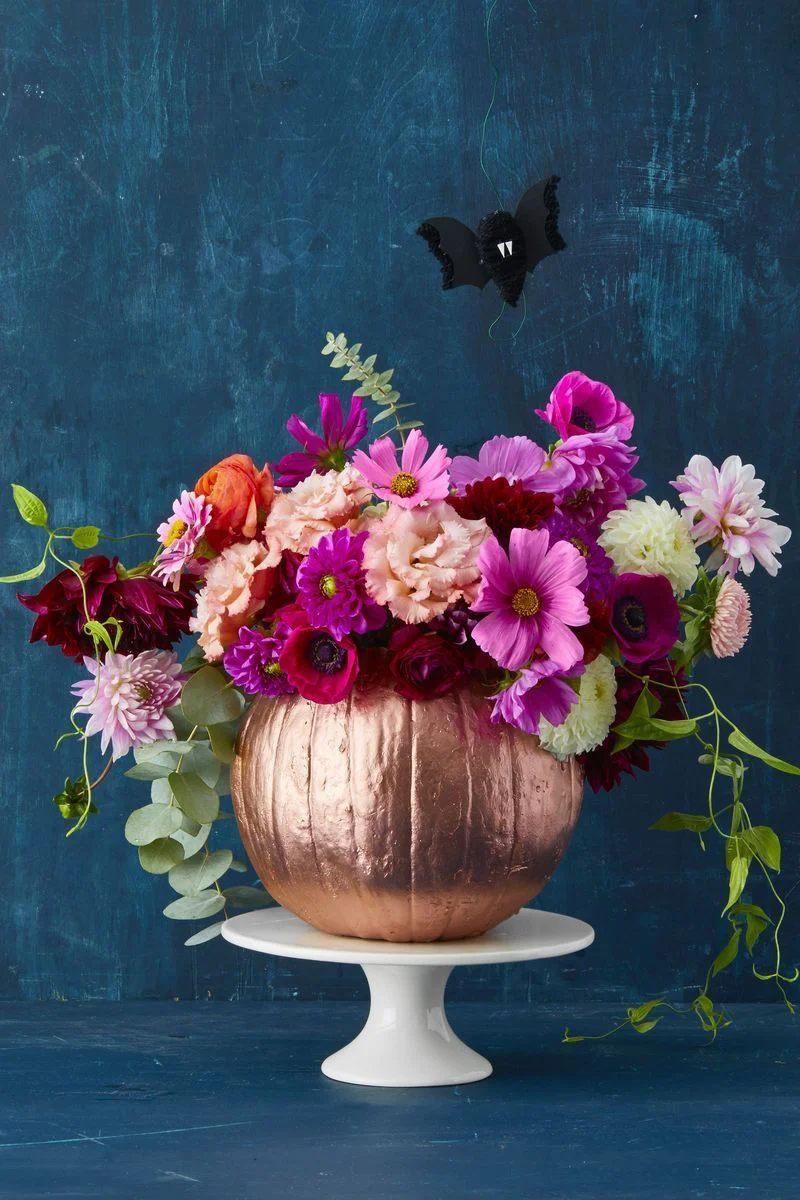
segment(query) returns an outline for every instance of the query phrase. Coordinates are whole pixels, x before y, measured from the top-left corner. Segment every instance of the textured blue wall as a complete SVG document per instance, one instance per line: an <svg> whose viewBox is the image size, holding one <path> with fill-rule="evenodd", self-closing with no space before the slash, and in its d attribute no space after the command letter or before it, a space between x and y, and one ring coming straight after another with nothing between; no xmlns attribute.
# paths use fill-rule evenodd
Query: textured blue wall
<svg viewBox="0 0 800 1200"><path fill-rule="evenodd" d="M342 329L397 369L398 387L419 405L431 433L463 452L494 432L530 432L552 382L573 367L605 380L635 408L642 469L658 499L693 451L752 458L786 524L797 525L797 194L796 29L793 0L572 0L499 0L492 29L501 82L487 137L487 161L509 206L528 182L551 170L559 171L567 253L545 262L527 286L532 315L513 348L487 340L497 293L441 292L437 268L414 230L422 217L447 212L474 221L494 204L478 166L479 131L491 89L482 3L372 0L31 0L23 6L4 0L0 79L3 163L0 179L0 367L2 486L18 479L46 498L59 523L97 522L118 532L155 526L177 490L217 458L239 449L270 460L287 448L282 426L292 410L313 416L317 394L335 380L319 353L325 329ZM3 671L0 872L0 997L347 997L361 989L355 968L261 963L220 943L185 951L186 926L161 917L168 884L144 875L121 835L125 814L142 800L141 786L117 778L100 796L103 813L69 843L49 798L71 765L51 744L64 725L73 668L55 650L25 646L31 619L4 590L0 628ZM599 940L579 961L464 973L453 987L472 997L625 997L697 982L704 957L723 934L716 917L724 876L689 837L645 833L663 808L699 805L702 777L687 747L662 755L653 772L610 796L589 797L570 854L545 896L546 904L592 920ZM743 658L707 674L753 737L795 755L797 545L792 542L778 580L753 579L754 632ZM753 806L784 828L787 887L797 878L798 790L790 779L753 771ZM34 561L34 533L18 522L4 493L1 569L14 571ZM765 997L742 971L727 994ZM700 904L693 894L708 874L717 890Z"/></svg>

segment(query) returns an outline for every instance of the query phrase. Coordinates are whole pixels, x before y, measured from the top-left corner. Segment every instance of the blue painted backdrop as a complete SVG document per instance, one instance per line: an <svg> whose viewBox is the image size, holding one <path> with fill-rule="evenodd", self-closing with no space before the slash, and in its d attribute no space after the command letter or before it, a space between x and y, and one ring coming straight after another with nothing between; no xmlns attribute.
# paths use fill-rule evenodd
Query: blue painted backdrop
<svg viewBox="0 0 800 1200"><path fill-rule="evenodd" d="M492 84L480 0L332 0L33 0L4 4L0 78L3 163L0 179L0 369L2 482L21 481L45 497L58 523L97 522L118 532L154 527L179 487L226 453L243 449L261 462L285 450L284 421L294 409L312 418L318 393L335 379L318 352L326 329L343 329L396 368L398 385L421 408L431 433L463 452L494 432L531 432L552 382L572 367L608 381L636 410L642 471L658 499L693 451L753 459L783 520L797 526L797 122L791 110L797 87L794 0L544 1L499 0L492 30L500 81L485 156L509 206L532 179L559 171L567 253L545 262L528 285L532 313L515 346L492 344L486 331L498 308L494 291L440 291L437 267L414 230L422 217L449 212L474 221L494 204L478 166L479 133ZM69 842L49 797L73 764L50 748L64 725L73 667L53 649L25 646L31 619L6 588L2 600L2 836L0 840L0 995L11 998L243 997L352 996L361 988L355 968L260 963L221 944L183 950L187 927L162 918L167 882L143 875L121 832L126 813L142 799L141 786L118 778L101 794L102 814ZM662 755L651 773L612 795L590 796L569 856L546 894L546 904L594 921L598 943L578 960L465 973L453 987L468 997L626 998L694 983L723 933L717 917L724 874L688 835L647 834L647 826L665 807L696 808L703 781L687 747ZM795 755L797 546L790 543L779 579L753 579L754 632L743 658L707 674L753 737ZM798 790L790 778L753 771L753 806L784 828L787 887L797 878ZM18 570L35 560L35 534L16 520L7 491L2 513L2 570ZM743 970L726 994L767 997ZM708 876L713 890L701 903L694 894Z"/></svg>

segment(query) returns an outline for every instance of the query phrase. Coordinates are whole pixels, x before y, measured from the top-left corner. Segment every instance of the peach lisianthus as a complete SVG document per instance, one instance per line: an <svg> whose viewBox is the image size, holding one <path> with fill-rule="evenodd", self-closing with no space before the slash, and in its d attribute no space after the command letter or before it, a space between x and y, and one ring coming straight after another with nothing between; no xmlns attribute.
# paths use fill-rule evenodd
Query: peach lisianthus
<svg viewBox="0 0 800 1200"><path fill-rule="evenodd" d="M252 538L257 534L260 520L273 503L274 487L271 473L267 465L259 470L249 455L238 453L226 457L202 475L195 485L194 492L199 496L204 497L211 503L211 518L205 530L205 539L213 549L220 551L237 541Z"/></svg>
<svg viewBox="0 0 800 1200"><path fill-rule="evenodd" d="M264 529L264 538L272 551L281 552L287 550L304 556L316 546L322 536L342 527L352 527L359 517L362 507L371 499L372 491L358 473L348 465L342 471L314 472L287 492L276 495Z"/></svg>
<svg viewBox="0 0 800 1200"><path fill-rule="evenodd" d="M198 596L196 614L190 619L190 630L199 634L199 645L208 661L221 659L226 647L236 641L240 629L263 608L273 589L280 555L269 551L260 541L238 542L225 550L208 567L204 585Z"/></svg>
<svg viewBox="0 0 800 1200"><path fill-rule="evenodd" d="M723 582L717 597L715 609L710 624L710 635L713 654L718 658L733 656L741 650L748 637L751 621L751 614L749 598L743 586L731 576L727 576Z"/></svg>
<svg viewBox="0 0 800 1200"><path fill-rule="evenodd" d="M371 522L363 556L367 592L379 603L387 606L395 617L410 624L419 624L441 614L462 598L469 604L477 597L480 581L477 553L490 532L485 520L468 520L461 518L449 504L441 500L424 508L408 509L392 506L384 516Z"/></svg>

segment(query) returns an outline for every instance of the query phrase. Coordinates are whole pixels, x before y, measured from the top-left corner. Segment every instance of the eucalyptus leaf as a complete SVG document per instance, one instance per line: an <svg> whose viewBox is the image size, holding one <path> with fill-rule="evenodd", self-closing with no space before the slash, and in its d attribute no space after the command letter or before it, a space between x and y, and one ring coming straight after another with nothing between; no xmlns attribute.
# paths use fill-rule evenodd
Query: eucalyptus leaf
<svg viewBox="0 0 800 1200"><path fill-rule="evenodd" d="M189 947L201 944L210 940L220 935L224 922L220 921L205 927L185 940L184 945Z"/></svg>
<svg viewBox="0 0 800 1200"><path fill-rule="evenodd" d="M159 839L168 837L180 827L182 817L179 809L159 804L150 804L132 812L127 819L124 832L127 841L131 844L137 846L147 845Z"/></svg>
<svg viewBox="0 0 800 1200"><path fill-rule="evenodd" d="M224 898L234 907L243 908L250 908L269 907L274 903L270 895L261 889L247 886L234 886L223 891Z"/></svg>
<svg viewBox="0 0 800 1200"><path fill-rule="evenodd" d="M184 847L184 860L191 857L204 847L207 842L212 825L208 824L197 826L197 822L192 822L197 831L194 835L183 826L172 835ZM184 822L190 819L184 817Z"/></svg>
<svg viewBox="0 0 800 1200"><path fill-rule="evenodd" d="M218 760L226 765L230 765L234 761L237 730L235 725L231 723L208 726L211 749Z"/></svg>
<svg viewBox="0 0 800 1200"><path fill-rule="evenodd" d="M18 511L23 520L31 525L39 527L47 527L48 515L46 507L42 500L23 486L12 482L12 492L14 501Z"/></svg>
<svg viewBox="0 0 800 1200"><path fill-rule="evenodd" d="M234 858L229 865L229 869L238 873L247 873L248 867L246 863Z"/></svg>
<svg viewBox="0 0 800 1200"><path fill-rule="evenodd" d="M800 768L790 763L773 756L753 742L738 729L734 729L728 737L729 743L737 749L753 757L757 757L774 769L789 774L800 775Z"/></svg>
<svg viewBox="0 0 800 1200"><path fill-rule="evenodd" d="M184 854L184 849L182 845L171 837L157 839L146 845L139 845L138 854L140 864L144 870L152 874L165 874L183 860Z"/></svg>
<svg viewBox="0 0 800 1200"><path fill-rule="evenodd" d="M217 817L219 810L219 799L215 791L206 784L199 776L189 773L176 773L169 776L169 783L180 809L188 816L201 824L213 822Z"/></svg>
<svg viewBox="0 0 800 1200"><path fill-rule="evenodd" d="M166 708L166 714L172 723L177 739L186 740L193 731L194 727L187 722L183 714L179 704ZM185 661L181 666L184 671L188 669Z"/></svg>
<svg viewBox="0 0 800 1200"><path fill-rule="evenodd" d="M188 769L199 776L207 786L214 790L218 790L217 785L222 768L221 762L214 754L208 743L198 744L188 764Z"/></svg>
<svg viewBox="0 0 800 1200"><path fill-rule="evenodd" d="M201 851L175 866L169 873L169 881L174 890L184 895L197 895L202 893L224 874L232 860L232 851L226 849L208 853Z"/></svg>
<svg viewBox="0 0 800 1200"><path fill-rule="evenodd" d="M156 760L135 765L123 773L126 777L142 781L152 781L168 777L174 771L176 764L176 759L163 760L163 761Z"/></svg>
<svg viewBox="0 0 800 1200"><path fill-rule="evenodd" d="M171 804L173 800L173 794L167 777L162 777L151 781L151 802L159 804Z"/></svg>
<svg viewBox="0 0 800 1200"><path fill-rule="evenodd" d="M134 758L137 763L147 762L156 759L165 754L171 754L179 757L193 752L199 743L192 741L173 741L162 740L137 747L134 751Z"/></svg>
<svg viewBox="0 0 800 1200"><path fill-rule="evenodd" d="M192 724L205 726L218 724L235 719L241 714L244 703L240 694L229 685L222 674L214 667L209 665L198 670L184 685L181 697L181 706L184 717Z"/></svg>
<svg viewBox="0 0 800 1200"><path fill-rule="evenodd" d="M214 915L225 907L225 898L215 890L211 890L198 895L182 896L168 904L163 911L164 915L172 919L183 920L200 919Z"/></svg>

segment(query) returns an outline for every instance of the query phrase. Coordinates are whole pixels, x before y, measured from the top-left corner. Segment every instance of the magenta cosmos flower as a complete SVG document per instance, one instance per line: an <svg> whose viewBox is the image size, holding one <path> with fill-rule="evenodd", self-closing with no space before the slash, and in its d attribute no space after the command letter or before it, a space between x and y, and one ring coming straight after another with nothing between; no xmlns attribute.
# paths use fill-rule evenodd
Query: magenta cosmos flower
<svg viewBox="0 0 800 1200"><path fill-rule="evenodd" d="M362 568L363 548L368 535L367 531L354 535L344 528L323 536L298 567L296 578L298 604L302 606L311 625L317 628L327 628L336 639L353 632L361 634L381 627L386 621L386 610L367 595L365 588L365 576Z"/></svg>
<svg viewBox="0 0 800 1200"><path fill-rule="evenodd" d="M102 664L88 657L83 660L91 678L74 684L71 690L78 699L76 715L88 713L90 718L85 728L86 736L101 734L101 749L104 754L110 742L112 746L112 757L115 761L136 747L161 740L174 738L174 726L165 711L179 700L184 677L175 652L147 649L136 656L108 652Z"/></svg>
<svg viewBox="0 0 800 1200"><path fill-rule="evenodd" d="M244 626L239 631L238 640L225 651L223 663L225 669L235 684L248 694L274 696L292 693L296 690L288 681L280 665L279 659L286 639Z"/></svg>
<svg viewBox="0 0 800 1200"><path fill-rule="evenodd" d="M706 456L693 455L683 474L671 483L679 493L684 509L684 513L696 544L712 543L712 552L706 564L709 569L719 568L720 574L735 575L740 566L746 575L752 574L756 560L774 577L780 566L776 556L791 536L791 530L770 520L777 513L765 507L760 495L765 481L755 478L755 469L751 464L744 465L738 456L729 456L718 469Z"/></svg>
<svg viewBox="0 0 800 1200"><path fill-rule="evenodd" d="M562 724L577 699L577 692L559 674L559 667L553 661L545 660L537 663L533 669L523 669L518 678L496 696L490 721L495 724L503 722L531 734L538 734L542 717L555 726Z"/></svg>
<svg viewBox="0 0 800 1200"><path fill-rule="evenodd" d="M632 434L634 422L633 413L625 404L617 400L609 385L591 379L579 371L572 371L561 378L552 391L549 402L544 410L534 411L556 429L561 439L566 439L571 436L612 429L620 440L627 440Z"/></svg>
<svg viewBox="0 0 800 1200"><path fill-rule="evenodd" d="M212 506L206 498L184 490L172 504L173 516L158 526L157 534L163 548L157 555L152 575L166 584L171 585L177 590L183 570L190 564L212 516Z"/></svg>
<svg viewBox="0 0 800 1200"><path fill-rule="evenodd" d="M341 402L337 394L319 394L322 434L315 433L295 413L290 417L285 428L303 449L286 454L275 467L277 484L282 487L293 487L316 471L322 474L331 470L342 470L346 463L346 452L354 447L367 433L368 417L362 398L352 396L348 415L345 419Z"/></svg>
<svg viewBox="0 0 800 1200"><path fill-rule="evenodd" d="M397 449L390 437L384 437L371 444L368 455L358 450L353 459L353 465L370 484L380 498L408 509L417 507L424 502L441 501L447 498L450 482L448 471L451 462L443 445L438 445L426 462L429 442L419 429L412 429L403 448L399 466L397 460Z"/></svg>
<svg viewBox="0 0 800 1200"><path fill-rule="evenodd" d="M503 478L510 484L520 481L527 490L538 492L561 492L574 481L575 472L566 460L558 463L550 462L545 451L529 438L522 436L510 437L499 435L487 441L481 448L477 459L466 456L455 456L451 470L451 482L458 493L463 493L467 486L482 480Z"/></svg>
<svg viewBox="0 0 800 1200"><path fill-rule="evenodd" d="M493 536L480 547L479 562L482 580L474 611L488 613L475 627L472 635L475 642L500 665L515 670L525 666L537 652L546 656L562 670L567 670L583 658L583 648L571 628L589 624L589 615L581 589L587 574L586 562L577 548L564 540L551 545L548 530L515 530L511 533L508 556Z"/></svg>
<svg viewBox="0 0 800 1200"><path fill-rule="evenodd" d="M630 662L637 663L665 657L678 640L680 629L680 612L670 581L663 575L646 576L634 573L624 573L615 580L610 599L610 623L623 657Z"/></svg>

